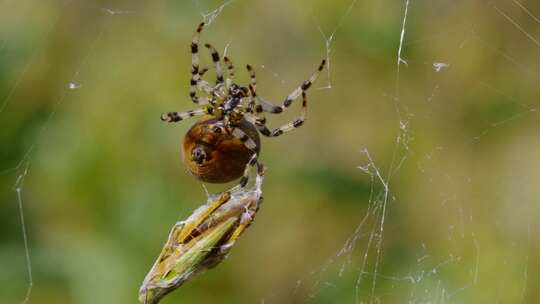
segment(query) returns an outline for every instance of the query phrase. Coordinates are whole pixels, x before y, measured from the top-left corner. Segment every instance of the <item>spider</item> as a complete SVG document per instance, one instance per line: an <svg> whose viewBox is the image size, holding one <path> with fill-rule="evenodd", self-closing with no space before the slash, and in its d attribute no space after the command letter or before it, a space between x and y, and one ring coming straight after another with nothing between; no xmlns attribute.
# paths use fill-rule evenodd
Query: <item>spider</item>
<svg viewBox="0 0 540 304"><path fill-rule="evenodd" d="M191 44L192 66L189 94L191 99L195 104L205 106L198 109L182 112L169 112L161 114L161 120L167 122L178 122L188 117L205 116L190 128L184 139L183 148L183 158L191 174L203 182L216 183L226 183L242 177L239 186L244 187L248 180L249 168L259 164L257 160L261 145L259 133L267 137L277 137L303 125L305 119L307 103L306 92L311 86L325 66L327 60L322 60L317 70L306 80L286 97L281 105L276 105L258 96L256 90L257 83L255 71L251 65L245 66L251 80L247 87L241 86L234 82L235 76L235 69L231 60L226 55L223 59L228 77L224 79L224 72L219 53L210 43L204 45L210 52L216 74L216 84L212 85L201 78L209 69L199 69L199 43L200 35L205 25L204 21L197 28L193 36ZM284 112L292 103L302 95L302 104L299 116L294 120L274 129L266 127L266 120L263 113L278 114ZM204 92L203 96L197 96L198 91Z"/></svg>

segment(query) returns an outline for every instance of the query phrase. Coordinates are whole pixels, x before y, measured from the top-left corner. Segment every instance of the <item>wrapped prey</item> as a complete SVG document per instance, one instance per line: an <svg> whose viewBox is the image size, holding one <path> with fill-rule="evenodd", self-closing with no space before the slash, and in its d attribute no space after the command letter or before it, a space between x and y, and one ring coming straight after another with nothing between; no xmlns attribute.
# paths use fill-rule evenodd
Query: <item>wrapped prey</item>
<svg viewBox="0 0 540 304"><path fill-rule="evenodd" d="M187 219L176 223L170 232L168 239L154 264L144 280L139 292L139 302L146 304L156 304L166 295L176 289L197 274L217 265L224 260L238 238L253 221L262 201L262 193L261 189L263 178L263 170L261 165L253 186L247 187L235 187L218 195L209 197L207 203L199 208Z"/></svg>

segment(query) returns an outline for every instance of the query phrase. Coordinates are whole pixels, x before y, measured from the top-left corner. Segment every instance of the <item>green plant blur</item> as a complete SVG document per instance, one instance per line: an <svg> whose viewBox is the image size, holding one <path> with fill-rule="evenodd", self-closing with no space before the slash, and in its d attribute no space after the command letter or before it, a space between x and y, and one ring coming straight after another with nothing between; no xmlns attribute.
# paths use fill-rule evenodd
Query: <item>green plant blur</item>
<svg viewBox="0 0 540 304"><path fill-rule="evenodd" d="M308 92L308 118L304 127L276 139L264 139L261 159L268 168L263 189L265 200L255 220L222 264L189 282L162 301L172 303L539 303L540 240L538 235L540 186L540 29L538 1L410 1L399 72L397 62L405 1L358 1L347 16L350 1L235 1L225 7L201 37L227 53L235 64L239 83L247 83L246 63L256 66L260 95L279 102L308 76L328 51L318 27L328 36L337 28L330 52L330 79L325 72ZM159 118L161 112L194 109L188 95L191 60L188 43L202 13L215 9L224 1L27 1L0 1L0 303L22 303L29 284L16 190L20 188L32 264L33 285L28 303L135 303L140 285L175 222L186 217L207 198L203 186L187 174L179 153L182 137L193 121L165 125ZM285 115L266 117L273 127L295 117L296 106ZM385 205L384 185L375 173L376 167L389 188ZM228 185L209 185L210 192L222 191ZM203 65L210 65L209 56L203 52ZM384 226L380 230L384 204Z"/></svg>

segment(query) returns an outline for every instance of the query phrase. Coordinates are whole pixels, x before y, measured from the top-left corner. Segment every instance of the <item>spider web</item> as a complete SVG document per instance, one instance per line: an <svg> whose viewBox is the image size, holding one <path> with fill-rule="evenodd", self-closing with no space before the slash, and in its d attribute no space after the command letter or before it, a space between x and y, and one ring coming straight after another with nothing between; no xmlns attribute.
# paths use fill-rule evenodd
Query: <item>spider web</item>
<svg viewBox="0 0 540 304"><path fill-rule="evenodd" d="M323 55L328 61L328 68L309 94L312 104L304 132L270 145L268 149L289 144L294 151L293 138L308 135L318 123L331 124L330 131L318 134L337 147L339 163L330 163L330 150L303 151L306 160L297 160L289 175L299 170L308 181L297 183L298 187L313 187L333 208L316 206L327 213L316 215L321 227L296 220L316 213L312 205L321 201L301 190L289 190L305 209L283 212L274 186L269 184L265 204L251 230L227 262L211 272L248 273L234 276L237 283L254 287L253 291L228 294L224 301L234 303L461 303L490 302L534 303L539 299L533 270L538 261L536 224L538 215L538 125L540 108L536 89L539 78L540 26L540 7L532 1L381 1L352 1L329 4L282 4L287 16L306 15L292 31L303 31L314 40L302 40L311 51L294 66L301 67ZM7 26L17 25L7 14L20 16L30 11L26 6L7 1L0 4L6 26L1 26L0 51L1 72L0 120L12 136L1 138L4 153L0 171L4 216L2 250L1 302L32 303L49 301L91 303L97 301L92 296L103 291L101 301L122 303L134 300L139 282L128 277L146 273L140 258L156 253L150 249L143 255L133 255L112 244L122 237L131 237L130 250L156 244L172 221L150 220L165 212L160 207L150 208L142 201L170 201L179 194L171 187L152 184L146 192L136 189L120 194L138 202L135 206L122 205L107 215L118 217L120 227L103 220L109 228L87 225L101 233L98 240L78 231L73 222L50 231L40 212L54 216L47 207L59 208L49 201L64 200L71 192L59 187L63 195L54 196L41 185L49 185L50 161L48 144L61 145L62 127L77 126L70 114L82 119L97 108L109 107L120 114L122 107L115 103L91 103L92 92L107 89L99 85L99 69L107 66L111 49L120 47L117 41L137 41L127 29L154 12L143 5L80 6L70 1L39 5L52 13L45 17L29 13L20 23L39 24L40 31L28 33L28 41L16 40ZM226 28L240 22L233 13L260 9L256 3L237 0L214 2L195 0L184 19L162 15L171 24L159 23L155 35L179 35L174 28L189 27L202 19L210 25L205 36L242 65L248 53L242 40L257 32L250 27L238 35ZM279 244L281 234L269 235L277 225L271 221L295 222L292 226L309 241L299 238L288 255L306 255L305 261L294 260L298 265L277 264L284 274L270 284L250 285L248 281L266 280L263 265L259 274L235 269L253 252L261 254L257 262L288 250L266 246L267 254L255 249L260 241ZM79 49L71 49L73 58L57 59L64 70L53 77L44 107L30 92L37 80L47 79L39 73L53 51L48 44L60 32L70 30ZM275 100L298 84L299 76L270 56L254 57L261 84L281 93L268 93ZM356 169L348 181L367 192L353 199L342 193L351 189L325 190L326 185L340 183L329 178L314 179L315 171L302 167L318 162L317 153L323 155L321 162L342 171ZM83 243L70 240L81 235L96 248L89 263L105 263L99 270L114 278L102 284L93 284L94 269L78 259L67 260L61 271L51 271ZM84 9L97 15L93 30L71 30L67 15ZM224 287L210 278L199 280L182 288L188 296L197 299L197 291ZM321 118L337 108L343 99L351 115L326 121ZM284 163L269 153L269 177L276 185L285 183L270 174ZM101 175L108 186L129 187L115 173ZM178 94L156 93L157 98L178 106ZM146 125L148 111L159 111L161 106L141 106L138 112ZM158 138L149 143L173 151L177 145ZM180 43L174 56L149 49L168 58L187 57ZM143 79L155 85L165 77L151 74ZM185 204L175 218L180 219L195 206ZM197 194L181 194L184 201L199 201ZM331 138L347 129L346 141ZM70 215L93 209L72 207ZM342 206L341 195L357 204ZM29 121L29 129L17 131L23 121ZM68 167L69 157L64 156L60 162ZM55 285L55 281L66 282L64 289ZM134 211L132 217L114 215ZM86 102L89 110L73 104ZM48 290L57 290L70 296L61 296ZM114 126L113 114L105 122ZM151 126L147 132L164 132ZM19 48L27 52L14 57ZM270 224L268 231L256 227ZM60 258L53 258L51 252L59 252ZM173 78L171 87L182 82ZM61 222L68 217L55 214ZM113 297L110 289L121 290ZM138 226L139 232L125 232ZM99 250L113 250L109 256ZM112 76L101 82L113 83ZM470 17L470 8L479 14ZM158 60L154 53L147 60ZM24 98L34 99L28 106ZM383 48L383 40L392 47ZM496 36L490 26L500 31ZM130 69L127 64L116 67ZM354 125L363 131L351 130Z"/></svg>
<svg viewBox="0 0 540 304"><path fill-rule="evenodd" d="M366 163L357 168L369 176L371 183L368 207L359 224L350 237L346 239L343 247L317 270L310 273L309 278L298 280L294 292L307 281L312 281L306 301L316 301L323 288L339 288L331 279L333 275L329 273L333 265L337 266L334 270L338 277L342 277L355 258L361 262L356 268L358 274L354 284L354 303L406 302L415 303L436 303L461 302L459 295L469 290L478 289L481 245L473 229L465 231L466 222L474 223L472 212L466 215L463 206L459 206L459 213L461 229L460 236L463 243L470 242L470 261L466 262L464 256L450 252L447 258L437 259L430 254L426 244L422 242L416 260L415 269L408 271L406 275L382 274L380 269L384 256L383 244L388 204L401 203L391 189L392 179L415 152L409 146L416 139L410 126L416 115L410 112L408 106L404 104L400 88L401 71L403 66L409 67L408 60L404 58L404 49L406 45L407 22L411 1L405 0L403 4L403 14L396 60L395 94L389 96L393 102L398 122L394 150L386 174L383 174L367 148L360 150ZM477 135L465 141L462 145L478 144L483 138L500 127L528 115L535 114L540 110L536 107L518 102L515 98L480 80L481 86L518 104L522 109L509 117L489 123L487 127ZM526 235L526 249L520 255L519 269L522 275L519 284L522 288L514 301L529 302L527 294L529 284L529 254L531 246L531 217L525 217L527 223L522 233ZM468 268L469 277L462 286L449 286L441 272L449 268ZM483 4L493 9L534 44L539 44L533 33L526 30L516 21L491 1ZM399 289L398 285L406 285L409 292L393 299L377 289L379 280L391 282L391 289ZM480 44L513 64L517 68L536 74L511 56L488 44L475 34ZM417 164L420 172L425 173L424 162L430 162L439 151L455 149L451 147L436 146L435 150L425 154ZM529 17L539 24L538 18L519 1L511 1ZM444 62L432 62L433 70L438 73L450 68L451 64ZM439 84L435 84L427 100L430 104L440 89ZM446 197L446 193L440 193L444 198L441 204L442 208L451 200L457 200L456 196ZM453 238L455 226L450 224L449 241ZM329 42L333 40L335 31L326 41L328 54L330 49ZM356 2L354 0L345 14L348 15ZM470 36L458 45L462 49ZM359 249L362 239L368 240ZM378 183L380 190L375 190ZM361 292L364 285L368 287ZM470 183L470 177L465 178ZM454 178L447 176L450 181ZM433 182L432 176L429 183Z"/></svg>
<svg viewBox="0 0 540 304"><path fill-rule="evenodd" d="M475 223L471 210L465 211L463 206L459 205L460 242L472 244L468 253L471 257L466 261L467 253L457 254L450 252L446 258L437 258L430 253L426 244L422 242L417 255L415 268L402 275L381 273L381 266L384 262L384 251L383 246L388 205L401 203L391 188L393 177L397 175L404 164L416 153L410 146L415 139L411 126L417 115L411 112L403 100L401 92L401 69L410 65L404 55L406 45L407 22L411 3L416 1L404 0L403 5L403 13L396 59L395 91L393 95L384 94L392 100L397 117L395 146L385 175L372 157L367 147L360 151L366 163L357 168L369 176L371 185L368 206L359 224L340 250L318 269L310 273L308 277L297 281L293 294L306 282L311 282L308 295L304 301L316 301L324 289L338 289L338 285L329 278L343 276L347 268L354 264L353 259L360 261L360 266L353 267L358 273L354 286L354 297L350 301L355 303L406 302L434 303L463 302L466 297L460 299L460 294L482 288L478 286L481 260L481 244L473 229L466 231L465 225ZM496 94L507 98L518 105L521 109L506 118L490 122L486 128L459 146L478 144L486 136L500 127L539 112L537 107L516 101L517 99L482 81L478 81L480 85ZM531 248L531 217L523 217L526 221L522 234L526 235L525 248L519 255L518 278L519 291L512 301L532 302L529 289L529 256ZM537 74L511 56L487 43L474 33L474 24L469 35L473 35L479 44L511 63L514 67L534 75ZM534 44L539 45L535 36L492 2L484 2L485 7L492 9ZM451 286L441 273L450 268L467 270L469 276L461 286ZM423 164L432 161L435 155L445 150L454 150L455 147L436 146L434 150L425 154L417 163L418 169L422 174L427 174ZM448 62L432 62L432 68L436 73L443 72L452 66ZM511 1L530 18L539 23L538 18L519 1ZM440 193L443 199L440 205L444 208L448 202L458 200L455 194ZM398 285L405 285L408 291L396 298L388 297L392 290L399 290ZM435 84L426 102L432 103L440 89L440 84ZM379 281L391 282L390 292L381 292L378 287ZM456 227L453 223L449 226L448 239L453 240ZM326 41L328 54L330 50L329 42L333 40L335 31ZM460 50L471 37L467 37L459 45ZM353 1L346 13L347 16L357 1ZM434 177L429 176L429 182L433 183ZM455 182L451 176L445 176L451 181ZM470 177L465 177L466 182L470 182Z"/></svg>

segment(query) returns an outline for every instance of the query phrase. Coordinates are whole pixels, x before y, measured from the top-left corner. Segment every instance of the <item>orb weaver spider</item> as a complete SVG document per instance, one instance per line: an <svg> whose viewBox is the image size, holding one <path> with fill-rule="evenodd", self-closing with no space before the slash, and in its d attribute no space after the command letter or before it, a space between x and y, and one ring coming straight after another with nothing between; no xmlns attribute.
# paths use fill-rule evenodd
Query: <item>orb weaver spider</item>
<svg viewBox="0 0 540 304"><path fill-rule="evenodd" d="M234 83L235 71L232 61L226 55L223 59L228 76L224 79L224 74L219 53L211 44L206 43L205 46L210 52L217 78L214 86L201 78L209 69L199 69L199 38L205 24L203 21L197 28L191 43L192 64L189 94L194 103L205 107L183 112L169 112L161 114L161 120L167 122L178 122L188 117L205 116L191 127L184 138L183 149L183 157L191 174L203 182L216 183L226 183L241 177L240 186L244 187L248 179L249 168L258 163L257 158L261 146L259 134L269 137L277 137L303 125L305 119L307 103L306 92L311 86L325 66L327 60L322 60L317 70L306 80L286 97L281 105L276 105L258 96L256 92L257 81L254 68L249 65L245 66L251 80L247 88ZM281 113L291 106L291 104L302 95L302 104L299 116L294 120L274 129L269 129L266 125L266 120L263 113L269 113L276 114ZM208 96L197 96L197 91L204 92Z"/></svg>

